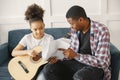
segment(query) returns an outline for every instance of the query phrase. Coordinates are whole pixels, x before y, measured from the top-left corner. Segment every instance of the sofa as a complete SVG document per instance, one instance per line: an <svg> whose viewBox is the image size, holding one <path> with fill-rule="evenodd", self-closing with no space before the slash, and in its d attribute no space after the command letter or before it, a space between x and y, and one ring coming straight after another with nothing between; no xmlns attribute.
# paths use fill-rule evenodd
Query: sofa
<svg viewBox="0 0 120 80"><path fill-rule="evenodd" d="M0 80L12 80L12 79L8 71L8 64L11 58L12 58L11 53L13 49L18 43L24 35L29 33L31 32L30 29L20 29L16 30L12 30L8 32L8 42L5 43L0 45ZM111 63L111 66L110 64L111 69L112 77L111 75L111 80L118 80L120 68L120 51L111 43L110 44ZM45 31L46 33L50 34L56 39L61 38L59 37L68 36L66 35L70 30L70 28L46 28Z"/></svg>

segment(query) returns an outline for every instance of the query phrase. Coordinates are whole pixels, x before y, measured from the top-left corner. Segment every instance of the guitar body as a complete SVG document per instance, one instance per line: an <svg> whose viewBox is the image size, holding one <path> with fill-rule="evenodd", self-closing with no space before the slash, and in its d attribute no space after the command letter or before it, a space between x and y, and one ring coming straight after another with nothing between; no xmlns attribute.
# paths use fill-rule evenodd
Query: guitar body
<svg viewBox="0 0 120 80"><path fill-rule="evenodd" d="M28 56L20 56L13 58L9 63L8 65L8 69L12 77L16 80L31 80L35 75L39 67L47 63L47 61L46 61L41 58L37 59L39 60L34 60L32 57Z"/></svg>

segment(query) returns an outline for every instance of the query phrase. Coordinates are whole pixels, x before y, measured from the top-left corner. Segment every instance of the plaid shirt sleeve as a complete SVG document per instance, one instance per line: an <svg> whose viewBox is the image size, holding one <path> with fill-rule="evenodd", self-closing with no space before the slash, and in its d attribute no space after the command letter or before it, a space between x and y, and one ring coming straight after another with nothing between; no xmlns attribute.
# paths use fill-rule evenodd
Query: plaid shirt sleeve
<svg viewBox="0 0 120 80"><path fill-rule="evenodd" d="M96 67L103 68L104 69L110 65L110 55L109 48L110 44L109 46L110 38L110 36L108 30L104 28L103 27L103 31L99 32L99 35L94 36L94 40L98 42L96 42L92 41L91 44L91 46L95 46L95 48L91 49L92 51L92 55L84 54L79 54L78 52L77 56L78 54L77 59L77 60L83 63Z"/></svg>

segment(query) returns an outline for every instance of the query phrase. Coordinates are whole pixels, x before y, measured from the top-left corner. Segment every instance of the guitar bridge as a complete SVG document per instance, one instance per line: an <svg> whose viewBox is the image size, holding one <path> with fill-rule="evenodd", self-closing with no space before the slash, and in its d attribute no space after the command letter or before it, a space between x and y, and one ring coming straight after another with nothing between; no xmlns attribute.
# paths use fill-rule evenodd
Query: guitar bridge
<svg viewBox="0 0 120 80"><path fill-rule="evenodd" d="M30 73L29 72L27 68L21 61L18 61L19 64L23 69L26 73Z"/></svg>

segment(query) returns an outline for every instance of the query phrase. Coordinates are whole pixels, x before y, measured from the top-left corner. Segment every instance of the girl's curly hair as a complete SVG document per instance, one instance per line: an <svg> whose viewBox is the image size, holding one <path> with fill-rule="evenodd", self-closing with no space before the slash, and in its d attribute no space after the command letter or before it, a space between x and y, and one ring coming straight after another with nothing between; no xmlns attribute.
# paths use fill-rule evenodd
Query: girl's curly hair
<svg viewBox="0 0 120 80"><path fill-rule="evenodd" d="M44 11L41 7L36 4L33 4L29 6L28 7L25 13L25 20L27 20L31 22L34 21L39 20L43 21L43 17Z"/></svg>

